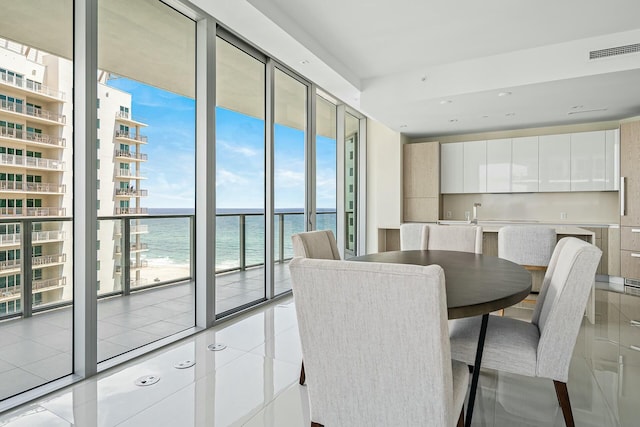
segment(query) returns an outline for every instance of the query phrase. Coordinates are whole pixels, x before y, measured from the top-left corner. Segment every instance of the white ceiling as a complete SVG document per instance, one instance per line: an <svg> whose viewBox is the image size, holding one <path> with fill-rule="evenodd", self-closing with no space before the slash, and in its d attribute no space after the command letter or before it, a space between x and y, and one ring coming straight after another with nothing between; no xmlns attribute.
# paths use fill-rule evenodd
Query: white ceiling
<svg viewBox="0 0 640 427"><path fill-rule="evenodd" d="M239 34L317 83L329 92L393 129L414 136L435 136L609 120L640 115L640 52L602 59L590 60L588 51L640 43L640 0L484 0L438 0L325 0L316 2L295 0L191 0ZM510 96L497 96L501 92L510 92Z"/></svg>

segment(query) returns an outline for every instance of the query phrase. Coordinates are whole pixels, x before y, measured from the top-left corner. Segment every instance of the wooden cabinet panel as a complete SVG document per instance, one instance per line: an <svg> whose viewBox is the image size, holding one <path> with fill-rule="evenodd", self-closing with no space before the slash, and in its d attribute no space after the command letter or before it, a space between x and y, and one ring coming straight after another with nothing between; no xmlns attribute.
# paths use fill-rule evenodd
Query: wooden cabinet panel
<svg viewBox="0 0 640 427"><path fill-rule="evenodd" d="M625 188L620 190L625 194L624 202L625 206L625 212L621 214L620 224L626 226L640 226L640 126L640 122L622 123L620 130L620 175L625 178Z"/></svg>
<svg viewBox="0 0 640 427"><path fill-rule="evenodd" d="M511 192L539 192L539 174L538 137L522 137L512 139L512 165Z"/></svg>
<svg viewBox="0 0 640 427"><path fill-rule="evenodd" d="M438 220L440 215L440 145L438 142L403 144L403 222L434 222Z"/></svg>
<svg viewBox="0 0 640 427"><path fill-rule="evenodd" d="M539 137L539 176L540 182L539 187L539 191L544 192L559 192L571 190L571 176L570 172L571 160L571 134L564 134L562 135L548 135Z"/></svg>
<svg viewBox="0 0 640 427"><path fill-rule="evenodd" d="M487 141L487 154L486 158L487 168L487 186L486 191L492 193L506 193L511 192L512 158L512 144L511 139L498 139Z"/></svg>
<svg viewBox="0 0 640 427"><path fill-rule="evenodd" d="M439 148L439 142L424 143L403 144L403 181L404 197L410 198L421 197L437 197L440 191L439 178L440 173Z"/></svg>
<svg viewBox="0 0 640 427"><path fill-rule="evenodd" d="M440 177L441 191L444 194L463 193L463 143L447 143L440 146L441 154Z"/></svg>
<svg viewBox="0 0 640 427"><path fill-rule="evenodd" d="M640 278L640 251L620 250L621 258L621 275L626 278Z"/></svg>
<svg viewBox="0 0 640 427"><path fill-rule="evenodd" d="M636 227L621 227L621 249L635 251L640 253L640 226Z"/></svg>
<svg viewBox="0 0 640 427"><path fill-rule="evenodd" d="M470 141L464 143L463 152L463 193L482 193L487 191L487 160L486 156L487 152L487 141Z"/></svg>

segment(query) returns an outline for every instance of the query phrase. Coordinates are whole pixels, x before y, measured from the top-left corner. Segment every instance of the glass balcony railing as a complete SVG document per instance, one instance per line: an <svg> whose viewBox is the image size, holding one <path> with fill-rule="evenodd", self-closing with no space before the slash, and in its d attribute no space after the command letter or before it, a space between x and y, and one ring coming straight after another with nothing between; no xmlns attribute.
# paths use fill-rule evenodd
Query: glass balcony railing
<svg viewBox="0 0 640 427"><path fill-rule="evenodd" d="M147 161L148 159L148 155L143 153L129 151L127 150L115 150L114 154L116 158L126 158L134 160Z"/></svg>
<svg viewBox="0 0 640 427"><path fill-rule="evenodd" d="M3 165L20 166L30 168L49 169L47 170L62 171L65 167L65 162L58 160L25 156L21 155L5 154L4 153L0 155L0 164Z"/></svg>
<svg viewBox="0 0 640 427"><path fill-rule="evenodd" d="M193 281L195 215L149 215L145 216L98 217L98 267L96 279L98 283L98 298L118 295L127 296L130 292ZM42 246L49 253L21 259L0 261L0 277L19 277L18 282L0 281L0 301L21 301L12 306L21 308L11 313L0 313L0 319L18 316L29 317L32 313L71 304L72 300L72 254L65 251L71 247L72 223L71 218L39 219L0 219L0 224L12 225L18 232L0 235L0 245L19 245L22 253L32 253L34 245ZM216 216L217 237L216 248L216 273L224 273L262 267L265 261L265 216L261 213L221 213ZM304 216L302 212L277 212L274 218L274 244L275 262L284 263L294 255L290 235L304 230ZM317 229L331 229L336 233L336 212L317 212ZM31 231L31 239L25 242L24 233Z"/></svg>
<svg viewBox="0 0 640 427"><path fill-rule="evenodd" d="M5 180L0 182L0 190L9 191L29 192L40 193L66 193L66 186L58 184L50 183L41 183L17 181L9 181Z"/></svg>
<svg viewBox="0 0 640 427"><path fill-rule="evenodd" d="M147 136L142 135L133 133L128 131L116 130L116 135L115 133L116 138L122 138L126 139L133 140L143 143L147 143L149 141L148 140Z"/></svg>

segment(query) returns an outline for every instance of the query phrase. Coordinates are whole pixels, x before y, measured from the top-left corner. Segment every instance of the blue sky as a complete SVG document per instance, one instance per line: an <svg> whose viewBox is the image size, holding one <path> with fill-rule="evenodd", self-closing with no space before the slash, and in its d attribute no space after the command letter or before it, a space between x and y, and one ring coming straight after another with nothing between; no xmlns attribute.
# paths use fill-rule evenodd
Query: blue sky
<svg viewBox="0 0 640 427"><path fill-rule="evenodd" d="M195 195L195 104L194 100L124 78L109 79L108 85L130 93L132 97L131 117L148 124L143 133L148 136L149 142L143 149L149 160L142 165L142 175L148 178L142 187L149 190L149 195L143 202L143 206L153 208L193 208ZM216 111L216 200L217 208L242 208L259 209L264 207L264 124L262 120L218 107ZM302 208L304 204L304 131L277 125L275 131L275 209ZM317 141L317 208L335 208L336 151L335 140L318 136Z"/></svg>

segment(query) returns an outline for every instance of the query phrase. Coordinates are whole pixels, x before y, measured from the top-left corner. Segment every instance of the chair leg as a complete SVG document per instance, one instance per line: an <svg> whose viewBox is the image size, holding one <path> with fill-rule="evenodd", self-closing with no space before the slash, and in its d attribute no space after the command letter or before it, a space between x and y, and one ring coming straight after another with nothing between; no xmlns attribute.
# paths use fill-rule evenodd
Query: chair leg
<svg viewBox="0 0 640 427"><path fill-rule="evenodd" d="M562 409L566 427L575 427L568 391L566 383L553 380L558 400Z"/></svg>
<svg viewBox="0 0 640 427"><path fill-rule="evenodd" d="M461 410L461 411L457 425L457 427L464 427L464 406Z"/></svg>
<svg viewBox="0 0 640 427"><path fill-rule="evenodd" d="M305 372L304 367L304 362L302 362L301 366L301 370L300 374L299 383L300 385L304 385L306 380Z"/></svg>

